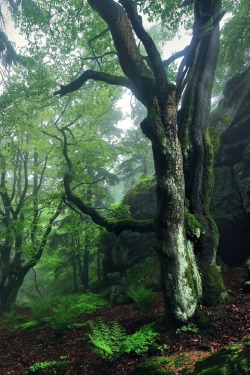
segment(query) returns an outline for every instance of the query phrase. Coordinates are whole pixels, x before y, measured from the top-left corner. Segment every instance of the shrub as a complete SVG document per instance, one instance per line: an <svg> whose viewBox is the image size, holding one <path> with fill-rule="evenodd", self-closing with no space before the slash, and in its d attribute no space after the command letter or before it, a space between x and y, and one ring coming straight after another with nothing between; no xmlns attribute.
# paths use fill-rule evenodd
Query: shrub
<svg viewBox="0 0 250 375"><path fill-rule="evenodd" d="M50 297L43 297L39 299L37 299L29 303L28 304L28 305L31 309L33 318L39 322L44 322L46 319L46 315L47 317L50 310L51 312L52 298Z"/></svg>
<svg viewBox="0 0 250 375"><path fill-rule="evenodd" d="M108 304L100 295L96 294L88 293L90 294L76 295L69 295L58 298L52 302L52 298L43 298L39 300L35 301L30 304L33 316L37 321L42 322L47 322L49 326L53 329L57 331L63 330L69 326L79 315L84 314L88 314L92 313Z"/></svg>

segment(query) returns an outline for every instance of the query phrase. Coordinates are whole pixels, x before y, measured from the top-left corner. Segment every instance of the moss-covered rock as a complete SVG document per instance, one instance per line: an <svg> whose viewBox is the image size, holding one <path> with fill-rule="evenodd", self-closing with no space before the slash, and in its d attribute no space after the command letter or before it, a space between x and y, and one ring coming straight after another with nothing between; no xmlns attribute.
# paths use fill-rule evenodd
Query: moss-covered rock
<svg viewBox="0 0 250 375"><path fill-rule="evenodd" d="M138 365L136 372L136 375L174 375L174 371L170 369L166 369L163 367L173 361L169 358L156 358L156 359L149 361L144 362Z"/></svg>
<svg viewBox="0 0 250 375"><path fill-rule="evenodd" d="M244 292L249 293L250 293L250 280L248 281L246 281L243 286L243 288Z"/></svg>
<svg viewBox="0 0 250 375"><path fill-rule="evenodd" d="M248 340L246 340L245 344L233 345L231 347L225 348L217 352L204 360L200 361L196 363L195 368L193 375L239 375L250 374L250 346L248 346Z"/></svg>
<svg viewBox="0 0 250 375"><path fill-rule="evenodd" d="M151 257L146 259L141 263L139 263L129 269L127 273L127 277L128 285L142 285L146 288L151 288L156 290L160 289L160 266L159 259L156 255L155 257Z"/></svg>
<svg viewBox="0 0 250 375"><path fill-rule="evenodd" d="M245 267L247 271L247 276L250 281L250 256L245 263Z"/></svg>
<svg viewBox="0 0 250 375"><path fill-rule="evenodd" d="M210 135L216 152L215 161L215 184L212 197L212 213L216 220L220 235L220 240L218 253L226 264L230 266L241 266L246 258L249 254L250 238L248 234L250 222L250 201L249 197L250 187L250 109L249 105L250 93L250 80L249 69L248 69L232 78L227 84L224 91L224 97L211 117Z"/></svg>
<svg viewBox="0 0 250 375"><path fill-rule="evenodd" d="M143 234L135 232L126 231L118 236L112 233L103 233L101 240L101 247L104 254L103 267L104 279L108 273L120 272L124 275L131 267L144 261L145 259L156 255L154 248L154 233L147 233ZM125 207L127 212L130 214L132 219L144 220L153 220L155 213L156 202L155 193L155 180L152 176L141 180L126 194L120 205L117 205L116 216L119 215L120 209L121 207Z"/></svg>

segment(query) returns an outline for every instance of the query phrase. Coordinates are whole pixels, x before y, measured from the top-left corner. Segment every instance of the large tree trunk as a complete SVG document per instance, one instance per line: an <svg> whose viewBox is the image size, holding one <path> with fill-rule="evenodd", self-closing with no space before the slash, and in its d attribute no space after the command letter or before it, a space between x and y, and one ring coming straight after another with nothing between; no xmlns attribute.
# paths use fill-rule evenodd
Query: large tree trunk
<svg viewBox="0 0 250 375"><path fill-rule="evenodd" d="M164 117L160 116L158 112L159 105L155 96L152 101L152 106L149 111L149 115L141 124L142 131L151 140L156 174L156 191L157 205L155 221L155 249L160 258L162 286L166 308L166 317L168 322L183 323L193 316L196 309L197 304L201 297L201 283L200 276L196 267L194 254L192 244L186 237L184 221L184 203L185 197L182 152L177 133L177 119L176 112L177 108L175 94L173 90L169 95L166 101L166 109Z"/></svg>
<svg viewBox="0 0 250 375"><path fill-rule="evenodd" d="M206 304L211 305L218 303L223 296L224 286L218 269L215 262L218 243L218 232L214 221L209 210L210 202L210 198L213 186L213 148L209 138L208 129L212 88L219 50L219 25L216 19L218 19L220 10L220 1L211 1L201 2L197 1L195 7L195 20L193 37L191 45L196 45L195 57L194 56L187 86L182 101L182 106L179 115L179 136L182 144L184 163L184 170L186 186L185 189L185 195L188 203L186 209L199 223L200 233L195 242L195 251L197 262L202 278L202 302ZM199 41L207 22L211 22L212 31Z"/></svg>

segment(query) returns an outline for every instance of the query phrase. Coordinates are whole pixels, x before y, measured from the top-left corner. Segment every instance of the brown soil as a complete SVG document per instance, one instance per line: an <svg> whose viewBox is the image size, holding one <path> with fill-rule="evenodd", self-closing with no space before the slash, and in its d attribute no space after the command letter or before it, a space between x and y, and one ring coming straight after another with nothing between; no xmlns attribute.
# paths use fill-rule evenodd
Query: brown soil
<svg viewBox="0 0 250 375"><path fill-rule="evenodd" d="M190 373L192 372L193 364L198 359L203 358L222 347L239 341L250 335L250 322L249 318L250 306L250 295L243 292L241 286L246 273L244 270L228 270L222 274L230 297L215 308L209 308L199 305L199 310L205 320L204 326L198 333L169 331L161 332L158 338L158 348L146 357L142 357L134 355L124 355L115 361L111 361L107 359L98 357L92 350L87 335L88 327L65 330L62 335L57 335L45 326L38 326L28 329L11 332L1 328L4 322L4 317L0 318L0 375L22 375L33 363L48 361L62 361L62 355L72 362L64 374L99 375L130 375L135 374L136 365L141 362L155 358L160 355L171 356L176 359L182 357L182 361L174 367L175 374L179 374L182 368L190 367ZM127 333L133 333L146 323L156 322L156 327L160 328L164 310L162 294L158 293L154 309L147 313L138 311L133 304L109 307L87 317L87 320L103 319L105 321L119 321L125 328ZM31 319L28 311L21 310L22 321L27 321ZM51 368L39 373L46 374L55 374ZM79 322L86 321L86 316L78 318Z"/></svg>

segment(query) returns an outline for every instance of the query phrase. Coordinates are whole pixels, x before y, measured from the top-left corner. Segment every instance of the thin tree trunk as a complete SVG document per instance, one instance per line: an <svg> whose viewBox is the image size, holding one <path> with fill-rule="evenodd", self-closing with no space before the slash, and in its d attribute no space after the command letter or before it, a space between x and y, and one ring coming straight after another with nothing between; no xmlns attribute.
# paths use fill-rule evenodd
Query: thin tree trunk
<svg viewBox="0 0 250 375"><path fill-rule="evenodd" d="M98 281L101 281L102 277L101 276L101 253L99 248L97 251L97 277Z"/></svg>
<svg viewBox="0 0 250 375"><path fill-rule="evenodd" d="M85 249L83 255L83 266L82 279L82 283L83 289L84 291L88 290L89 286L89 250L87 249Z"/></svg>
<svg viewBox="0 0 250 375"><path fill-rule="evenodd" d="M79 292L77 277L77 268L76 261L74 258L72 261L72 272L73 282L74 288L74 292L77 293Z"/></svg>

